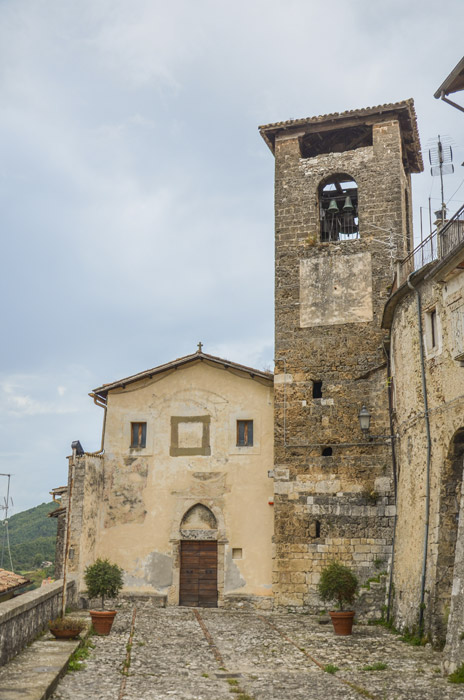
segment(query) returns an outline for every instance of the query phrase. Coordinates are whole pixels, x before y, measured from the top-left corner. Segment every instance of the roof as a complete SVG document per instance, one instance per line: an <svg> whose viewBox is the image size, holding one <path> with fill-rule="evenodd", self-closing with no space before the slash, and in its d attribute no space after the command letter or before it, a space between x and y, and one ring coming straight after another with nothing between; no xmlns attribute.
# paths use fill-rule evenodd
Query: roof
<svg viewBox="0 0 464 700"><path fill-rule="evenodd" d="M63 506L55 509L56 510L50 511L47 515L47 517L52 518L57 518L61 515L65 513L66 513L66 508L67 507Z"/></svg>
<svg viewBox="0 0 464 700"><path fill-rule="evenodd" d="M445 95L446 95L460 91L464 89L464 57L463 57L434 94L434 98L438 99Z"/></svg>
<svg viewBox="0 0 464 700"><path fill-rule="evenodd" d="M272 152L274 153L276 135L303 128L306 133L321 131L323 126L326 131L329 124L334 130L366 122L372 123L394 117L398 119L400 123L406 154L411 172L419 172L423 171L423 164L413 98L403 101L341 112L293 120L282 121L271 124L260 126L259 131Z"/></svg>
<svg viewBox="0 0 464 700"><path fill-rule="evenodd" d="M27 578L21 575L16 574L10 571L0 568L0 594L8 592L25 585L31 582Z"/></svg>
<svg viewBox="0 0 464 700"><path fill-rule="evenodd" d="M93 390L93 394L105 399L109 391L118 388L124 388L128 385L146 379L150 379L154 376L172 370L176 370L187 365L195 363L202 362L245 375L273 384L273 373L259 370L199 351L195 353L182 357L170 362L108 384L105 384Z"/></svg>

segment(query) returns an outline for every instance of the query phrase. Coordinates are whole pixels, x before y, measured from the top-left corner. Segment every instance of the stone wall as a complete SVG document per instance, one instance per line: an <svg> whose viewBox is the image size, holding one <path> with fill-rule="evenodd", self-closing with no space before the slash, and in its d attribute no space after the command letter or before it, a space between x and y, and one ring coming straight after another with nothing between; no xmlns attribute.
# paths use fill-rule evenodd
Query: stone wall
<svg viewBox="0 0 464 700"><path fill-rule="evenodd" d="M422 571L424 563L424 547L427 519L429 524L423 616L425 633L437 644L443 644L447 633L452 647L462 631L460 608L463 604L456 598L452 613L452 592L457 591L461 597L461 574L455 566L458 521L461 517L460 508L464 447L464 372L458 360L462 341L459 324L455 323L455 316L464 312L464 275L456 269L448 280L439 276L440 266L438 262L417 271L410 281L420 292L422 335L419 330L417 295L404 284L388 302L385 315L385 326L391 328L391 351L394 392L393 412L397 449L398 477L398 515L394 569L394 614L396 627L417 630L420 617ZM431 440L430 463L430 504L427 514L426 499L427 477L427 443L426 418L422 385L420 350L421 343L423 347L428 412ZM431 333L432 311L436 322L435 345ZM457 628L451 633L450 625ZM461 653L464 662L464 648Z"/></svg>
<svg viewBox="0 0 464 700"><path fill-rule="evenodd" d="M317 585L322 567L333 558L353 567L362 582L375 575L378 562L386 569L390 555L395 512L392 484L391 444L386 436L368 441L359 430L358 411L366 404L371 414L371 434L379 436L390 435L387 366L383 346L386 335L381 326L382 313L392 279L392 259L403 255L410 244L403 232L407 215L404 192L410 197L409 174L403 168L402 134L398 120L381 120L372 125L372 144L338 153L323 153L311 158L302 157L301 143L312 135L304 126L275 135L276 176L275 181L276 239L275 322L276 367L275 382L275 530L274 589L277 605L318 607ZM347 174L358 183L359 239L320 243L320 214L318 193L324 180L337 173ZM322 396L313 397L314 382L322 382ZM325 131L314 136L323 140L330 127L327 123Z"/></svg>
<svg viewBox="0 0 464 700"><path fill-rule="evenodd" d="M61 615L63 581L60 580L16 597L0 604L0 665L4 664L12 658L46 629L49 621ZM67 605L72 606L76 604L76 586L74 581L69 581L67 585Z"/></svg>

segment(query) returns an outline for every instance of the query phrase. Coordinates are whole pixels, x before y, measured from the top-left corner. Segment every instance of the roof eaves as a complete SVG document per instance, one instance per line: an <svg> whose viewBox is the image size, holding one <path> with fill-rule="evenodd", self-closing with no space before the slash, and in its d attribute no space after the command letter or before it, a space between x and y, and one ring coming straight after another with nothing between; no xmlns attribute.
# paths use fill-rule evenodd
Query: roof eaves
<svg viewBox="0 0 464 700"><path fill-rule="evenodd" d="M413 169L420 173L423 169L423 166L417 122L417 118L414 106L414 100L410 98L406 100L394 103L386 103L381 105L353 110L348 110L338 113L333 113L305 118L278 122L260 126L258 128L262 137L272 152L274 153L274 144L275 136L278 131L313 125L321 124L325 122L336 122L356 118L361 118L381 114L385 112L407 112L408 119L412 138L413 147L411 155L415 156L411 164Z"/></svg>
<svg viewBox="0 0 464 700"><path fill-rule="evenodd" d="M222 365L226 368L230 368L258 378L273 382L273 373L262 371L202 352L196 352L196 353L182 357L154 368L138 373L109 384L105 384L92 391L100 396L106 396L109 391L118 388L123 388L128 384L136 382L170 370L174 370L189 363L199 361L206 361L218 365Z"/></svg>
<svg viewBox="0 0 464 700"><path fill-rule="evenodd" d="M464 82L464 56L447 77L434 94L434 98L438 99L445 95L462 90Z"/></svg>

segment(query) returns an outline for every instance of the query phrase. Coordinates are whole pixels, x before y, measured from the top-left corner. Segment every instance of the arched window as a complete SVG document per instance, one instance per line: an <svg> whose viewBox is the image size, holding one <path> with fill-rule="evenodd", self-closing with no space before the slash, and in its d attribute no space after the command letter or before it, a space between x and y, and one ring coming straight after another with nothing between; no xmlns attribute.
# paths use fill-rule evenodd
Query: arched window
<svg viewBox="0 0 464 700"><path fill-rule="evenodd" d="M334 242L352 240L359 238L358 205L358 191L357 184L351 176L346 174L337 174L324 179L319 187L319 195L321 230L321 242Z"/></svg>

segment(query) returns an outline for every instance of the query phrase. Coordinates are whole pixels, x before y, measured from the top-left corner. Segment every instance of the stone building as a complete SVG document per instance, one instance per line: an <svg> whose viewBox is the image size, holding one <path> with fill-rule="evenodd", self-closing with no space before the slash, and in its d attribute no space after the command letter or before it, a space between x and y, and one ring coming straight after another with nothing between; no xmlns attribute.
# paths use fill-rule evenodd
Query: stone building
<svg viewBox="0 0 464 700"><path fill-rule="evenodd" d="M412 247L411 174L423 170L413 101L407 101L378 107L260 126L261 134L275 157L275 404L274 455L275 525L274 592L276 604L290 606L318 606L317 586L321 568L332 558L354 566L363 581L386 569L390 558L395 512L389 413L387 356L385 351L386 333L381 326L383 307L390 293L395 259L404 257ZM357 416L364 405L372 414L372 438L361 433Z"/></svg>
<svg viewBox="0 0 464 700"><path fill-rule="evenodd" d="M77 576L80 590L86 589L82 578L86 567L98 557L108 557L124 569L124 593L151 595L162 604L224 606L251 601L259 607L270 606L272 593L273 487L268 475L273 465L273 379L271 374L208 355L199 348L199 352L96 389L91 395L104 410L102 450L95 454L85 453L79 443L73 443L73 454L70 458L66 510L71 523L67 551L67 574Z"/></svg>
<svg viewBox="0 0 464 700"><path fill-rule="evenodd" d="M464 541L463 524L460 520L462 479L464 451L464 376L462 368L464 355L464 206L442 227L438 227L414 252L399 264L394 290L385 307L383 326L390 331L390 348L393 395L392 408L398 481L397 520L393 577L395 593L392 612L398 625L430 634L434 643L444 642L449 621L458 540ZM454 590L463 604L461 591L459 586ZM459 620L458 633L464 632L464 628Z"/></svg>

